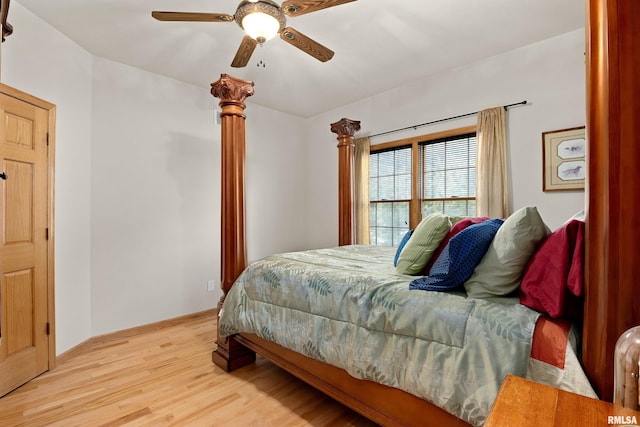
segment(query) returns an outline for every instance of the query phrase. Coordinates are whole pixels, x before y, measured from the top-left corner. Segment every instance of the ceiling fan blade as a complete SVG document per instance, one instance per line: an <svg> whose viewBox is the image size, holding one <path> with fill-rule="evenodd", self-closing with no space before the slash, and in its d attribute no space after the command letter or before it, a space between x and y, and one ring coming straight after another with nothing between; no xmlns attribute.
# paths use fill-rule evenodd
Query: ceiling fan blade
<svg viewBox="0 0 640 427"><path fill-rule="evenodd" d="M247 35L245 35L237 52L232 62L231 66L237 68L245 67L257 45L257 41L251 37Z"/></svg>
<svg viewBox="0 0 640 427"><path fill-rule="evenodd" d="M292 28L288 27L282 30L280 34L281 39L289 43L324 63L333 57L334 52L324 46Z"/></svg>
<svg viewBox="0 0 640 427"><path fill-rule="evenodd" d="M233 22L234 18L233 15L226 14L212 13L181 12L180 12L152 11L152 17L160 21L179 21L202 22Z"/></svg>
<svg viewBox="0 0 640 427"><path fill-rule="evenodd" d="M287 16L292 17L298 16L347 3L357 0L287 0L282 3L281 9Z"/></svg>

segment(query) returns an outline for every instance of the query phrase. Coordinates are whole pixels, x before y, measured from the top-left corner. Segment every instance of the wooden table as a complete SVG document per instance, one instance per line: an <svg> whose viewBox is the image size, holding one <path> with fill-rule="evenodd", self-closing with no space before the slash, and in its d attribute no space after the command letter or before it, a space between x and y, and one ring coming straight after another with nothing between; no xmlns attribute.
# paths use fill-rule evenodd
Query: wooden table
<svg viewBox="0 0 640 427"><path fill-rule="evenodd" d="M612 403L582 396L577 394L564 391L514 376L507 375L485 424L485 427L544 427L548 426L557 427L578 427L624 425L636 425L640 420L640 413L627 408L616 407Z"/></svg>

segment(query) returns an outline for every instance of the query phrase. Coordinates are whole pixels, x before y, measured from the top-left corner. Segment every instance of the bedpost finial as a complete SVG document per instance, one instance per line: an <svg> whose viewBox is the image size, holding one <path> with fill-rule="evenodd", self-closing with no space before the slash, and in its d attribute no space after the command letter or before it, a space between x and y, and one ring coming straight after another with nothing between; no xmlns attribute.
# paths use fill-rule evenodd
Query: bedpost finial
<svg viewBox="0 0 640 427"><path fill-rule="evenodd" d="M221 99L221 103L226 102L230 102L243 103L246 98L254 94L254 90L253 88L254 84L252 81L240 79L223 73L218 81L211 84L211 93L213 96Z"/></svg>
<svg viewBox="0 0 640 427"><path fill-rule="evenodd" d="M354 136L356 131L360 130L360 121L353 120L345 118L343 118L338 121L331 124L331 132L335 133L339 136Z"/></svg>

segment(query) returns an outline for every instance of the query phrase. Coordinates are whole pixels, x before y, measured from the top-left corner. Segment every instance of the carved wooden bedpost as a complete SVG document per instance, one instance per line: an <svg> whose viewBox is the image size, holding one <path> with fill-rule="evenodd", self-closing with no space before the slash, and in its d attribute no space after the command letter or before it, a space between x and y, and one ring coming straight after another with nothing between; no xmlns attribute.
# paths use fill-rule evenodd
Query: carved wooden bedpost
<svg viewBox="0 0 640 427"><path fill-rule="evenodd" d="M337 122L331 124L331 132L338 134L338 154L339 158L338 163L338 188L339 242L339 246L354 244L353 223L353 187L352 174L353 168L352 161L354 142L354 135L360 128L360 121L343 118Z"/></svg>
<svg viewBox="0 0 640 427"><path fill-rule="evenodd" d="M223 73L219 80L211 84L211 94L220 99L222 128L221 136L221 284L223 295L218 306L219 310L228 292L237 278L246 267L246 260L244 192L245 131L244 100L253 94L253 82L239 79ZM224 369L230 371L255 361L255 353L236 342L233 338L221 337L218 332L217 348L212 355L213 362Z"/></svg>

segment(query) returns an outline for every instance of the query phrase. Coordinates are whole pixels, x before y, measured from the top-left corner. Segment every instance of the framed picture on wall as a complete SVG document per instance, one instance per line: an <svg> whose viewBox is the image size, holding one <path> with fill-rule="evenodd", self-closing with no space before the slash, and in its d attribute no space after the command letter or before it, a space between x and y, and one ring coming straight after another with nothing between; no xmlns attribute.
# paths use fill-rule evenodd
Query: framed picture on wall
<svg viewBox="0 0 640 427"><path fill-rule="evenodd" d="M543 152L543 191L563 191L584 190L586 173L586 149L585 126L573 128L542 132Z"/></svg>

